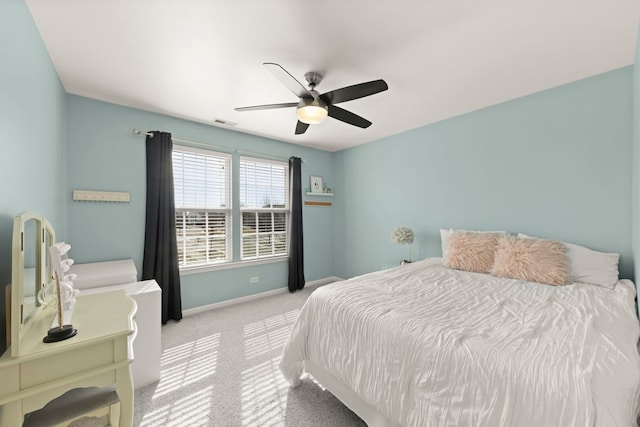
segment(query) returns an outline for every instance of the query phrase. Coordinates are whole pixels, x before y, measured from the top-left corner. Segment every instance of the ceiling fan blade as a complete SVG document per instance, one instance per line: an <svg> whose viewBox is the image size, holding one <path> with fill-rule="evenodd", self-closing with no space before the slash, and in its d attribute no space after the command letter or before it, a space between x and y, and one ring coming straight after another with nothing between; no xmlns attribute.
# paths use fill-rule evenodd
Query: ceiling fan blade
<svg viewBox="0 0 640 427"><path fill-rule="evenodd" d="M308 128L309 126L309 124L298 121L296 127L295 134L297 135L304 134Z"/></svg>
<svg viewBox="0 0 640 427"><path fill-rule="evenodd" d="M282 108L295 107L299 104L295 102L293 103L287 103L271 104L251 106L234 108L235 111L251 111L258 110L273 109Z"/></svg>
<svg viewBox="0 0 640 427"><path fill-rule="evenodd" d="M313 97L306 87L298 81L288 72L284 68L278 64L274 63L263 63L264 66L277 78L293 93L300 98L312 99Z"/></svg>
<svg viewBox="0 0 640 427"><path fill-rule="evenodd" d="M334 105L328 105L328 115L336 119L344 122L361 128L365 128L369 127L373 123L360 116L341 108Z"/></svg>
<svg viewBox="0 0 640 427"><path fill-rule="evenodd" d="M388 86L384 80L381 79L372 81L341 88L320 95L320 98L328 104L335 104L352 100L368 96L387 90Z"/></svg>

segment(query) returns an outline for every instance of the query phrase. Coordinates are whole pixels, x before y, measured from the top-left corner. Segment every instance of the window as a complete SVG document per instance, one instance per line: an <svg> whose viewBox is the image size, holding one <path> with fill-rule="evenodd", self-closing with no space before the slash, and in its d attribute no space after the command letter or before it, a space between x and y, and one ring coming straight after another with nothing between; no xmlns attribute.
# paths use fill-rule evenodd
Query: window
<svg viewBox="0 0 640 427"><path fill-rule="evenodd" d="M287 236L287 224L289 208L288 193L288 164L283 162L275 162L245 157L241 157L239 175L240 193L241 229L241 259L246 260L287 255L288 251Z"/></svg>
<svg viewBox="0 0 640 427"><path fill-rule="evenodd" d="M231 239L231 193L230 155L180 146L174 146L172 159L173 164L176 217L176 229L179 263L180 267L199 266L232 260Z"/></svg>

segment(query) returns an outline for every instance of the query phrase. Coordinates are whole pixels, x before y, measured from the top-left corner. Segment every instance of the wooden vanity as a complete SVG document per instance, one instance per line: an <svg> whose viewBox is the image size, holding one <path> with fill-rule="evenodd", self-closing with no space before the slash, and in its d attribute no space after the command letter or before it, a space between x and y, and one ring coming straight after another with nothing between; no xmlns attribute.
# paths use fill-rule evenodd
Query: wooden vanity
<svg viewBox="0 0 640 427"><path fill-rule="evenodd" d="M75 337L55 343L43 343L42 339L51 326L55 313L50 309L41 310L22 338L20 356L12 357L9 348L0 359L0 427L13 427L22 425L24 415L40 408L53 399L74 388L95 386L102 387L115 384L120 401L119 426L132 426L134 393L130 367L132 360L130 356L129 337L134 331L135 302L123 290L78 297L73 316L73 326L79 331Z"/></svg>
<svg viewBox="0 0 640 427"><path fill-rule="evenodd" d="M47 249L55 243L55 232L47 220L33 211L14 217L12 245L12 275L10 312L7 320L10 325L10 344L0 359L0 427L15 427L23 425L24 415L42 408L49 402L70 390L78 388L115 386L119 401L119 419L114 419L120 427L131 427L133 418L134 389L130 367L132 359L131 343L135 334L135 324L136 302L122 290L95 294L77 296L71 319L72 326L78 331L76 335L58 342L43 343L44 339L58 313L56 308L40 304L37 292L53 279L50 259L47 255Z"/></svg>

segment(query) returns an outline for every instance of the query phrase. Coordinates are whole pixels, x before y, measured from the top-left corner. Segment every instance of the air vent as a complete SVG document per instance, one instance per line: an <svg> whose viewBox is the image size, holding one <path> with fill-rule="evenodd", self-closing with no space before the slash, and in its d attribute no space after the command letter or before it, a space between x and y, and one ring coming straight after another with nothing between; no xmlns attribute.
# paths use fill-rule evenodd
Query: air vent
<svg viewBox="0 0 640 427"><path fill-rule="evenodd" d="M238 123L218 118L213 118L213 123L219 125L229 126L233 127L238 125Z"/></svg>

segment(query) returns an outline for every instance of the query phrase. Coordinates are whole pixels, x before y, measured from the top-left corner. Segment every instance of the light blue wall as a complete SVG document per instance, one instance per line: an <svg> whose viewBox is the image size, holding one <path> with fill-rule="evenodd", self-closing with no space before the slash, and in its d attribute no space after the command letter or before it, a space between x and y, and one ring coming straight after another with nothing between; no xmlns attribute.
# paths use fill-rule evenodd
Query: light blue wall
<svg viewBox="0 0 640 427"><path fill-rule="evenodd" d="M306 187L309 175L321 175L336 191L333 208L304 207L306 276L311 280L337 275L347 277L395 264L407 256L407 248L393 244L388 237L395 226L406 225L417 231L414 258L440 255L438 228L505 229L575 242L600 250L621 252L621 276L632 277L634 263L640 269L640 255L632 259L631 245L639 247L640 190L636 173L640 164L639 81L638 58L636 65L428 126L356 148L333 154L65 94L23 0L0 1L0 143L5 154L0 157L0 177L4 183L0 199L0 284L9 282L11 218L23 210L38 210L51 219L60 238L70 242L77 263L132 257L140 271L144 233L144 137L132 135L131 129L171 131L175 136L287 157L294 155L304 158L303 182ZM286 263L280 263L183 276L183 302L186 309L286 286ZM129 191L133 200L128 204L105 204L72 202L72 189ZM4 343L4 304L0 304L0 343ZM259 284L249 285L249 276L260 276Z"/></svg>
<svg viewBox="0 0 640 427"><path fill-rule="evenodd" d="M132 134L132 129L168 131L179 138L226 146L242 151L250 151L287 158L293 155L303 158L303 187L307 184L309 175L320 175L330 179L333 169L331 153L280 142L138 110L69 95L68 100L68 142L67 159L70 169L64 198L69 214L69 239L76 262L91 262L127 258L133 258L140 274L142 269L145 211L145 137ZM287 286L287 262L276 263L182 276L183 308L187 309ZM305 270L307 281L330 277L333 271L332 243L333 209L304 206ZM80 189L131 192L131 203L99 203L73 202L71 196L73 189ZM250 276L260 276L258 284L249 284Z"/></svg>
<svg viewBox="0 0 640 427"><path fill-rule="evenodd" d="M11 269L11 236L14 216L24 211L35 210L48 217L62 238L65 234L64 207L60 198L63 181L64 119L64 92L26 5L23 0L1 0L0 6L0 116L0 183L0 268L0 354L4 348L5 334L4 285L10 283Z"/></svg>
<svg viewBox="0 0 640 427"><path fill-rule="evenodd" d="M632 82L633 94L633 168L632 199L633 203L632 212L633 221L632 228L633 258L634 269L636 282L640 271L640 30L639 30L636 48L635 62L633 68L633 84ZM640 299L638 299L639 306L640 308Z"/></svg>
<svg viewBox="0 0 640 427"><path fill-rule="evenodd" d="M441 255L439 229L448 227L519 232L586 245L596 250L622 253L620 269L622 277L632 277L631 243L632 99L632 67L622 69L525 97L341 152L336 155L334 167L337 192L335 216L334 263L336 275L347 277L379 269L384 265L394 265L407 256L407 248L390 242L390 234L395 227L403 225L412 227L418 236L413 251L415 259Z"/></svg>

